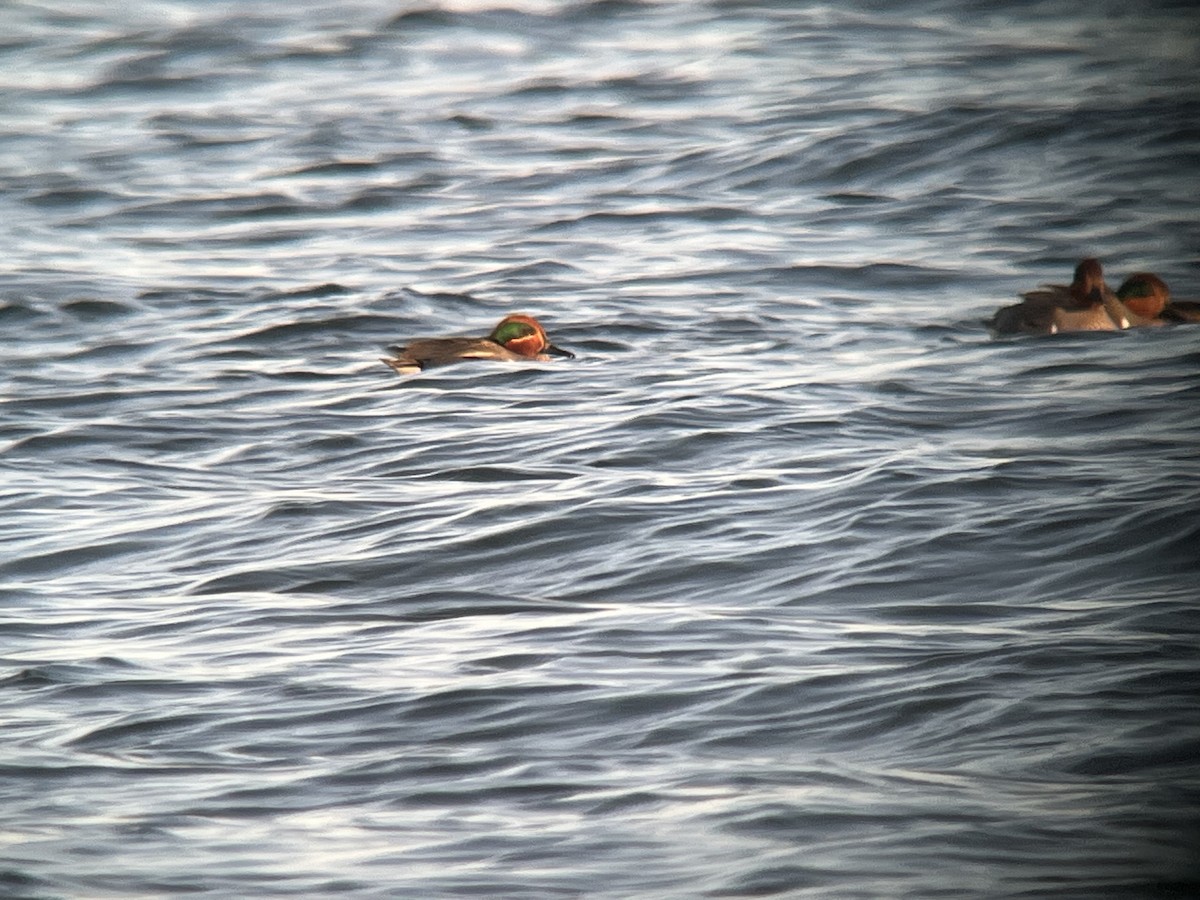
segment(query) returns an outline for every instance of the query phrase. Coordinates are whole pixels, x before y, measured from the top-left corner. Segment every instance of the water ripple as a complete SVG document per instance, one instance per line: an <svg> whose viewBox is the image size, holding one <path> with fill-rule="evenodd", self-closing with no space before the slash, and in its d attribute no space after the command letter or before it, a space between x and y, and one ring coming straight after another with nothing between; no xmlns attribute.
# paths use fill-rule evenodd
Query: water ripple
<svg viewBox="0 0 1200 900"><path fill-rule="evenodd" d="M1197 334L1193 327L992 340L986 318L1036 283L1065 281L1081 255L1100 255L1111 280L1151 268L1181 297L1196 296L1197 16L1177 4L868 4L485 1L205 6L145 3L0 9L0 226L7 250L0 278L0 584L6 640L0 656L6 896L456 896L1155 897L1195 895L1197 686ZM576 359L518 365L478 362L399 377L377 360L389 346L426 335L483 335L514 311L533 313Z"/></svg>

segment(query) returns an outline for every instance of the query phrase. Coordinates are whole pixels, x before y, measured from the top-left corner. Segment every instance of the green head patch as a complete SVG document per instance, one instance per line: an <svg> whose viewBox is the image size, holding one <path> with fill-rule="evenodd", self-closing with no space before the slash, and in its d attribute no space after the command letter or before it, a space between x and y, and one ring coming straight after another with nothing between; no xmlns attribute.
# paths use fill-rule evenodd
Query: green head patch
<svg viewBox="0 0 1200 900"><path fill-rule="evenodd" d="M1123 300L1141 298L1151 296L1153 293L1152 285L1147 281L1143 279L1134 279L1124 284L1118 292L1118 296Z"/></svg>
<svg viewBox="0 0 1200 900"><path fill-rule="evenodd" d="M528 323L517 321L506 321L498 325L489 338L500 345L505 346L510 342L536 335L536 329Z"/></svg>

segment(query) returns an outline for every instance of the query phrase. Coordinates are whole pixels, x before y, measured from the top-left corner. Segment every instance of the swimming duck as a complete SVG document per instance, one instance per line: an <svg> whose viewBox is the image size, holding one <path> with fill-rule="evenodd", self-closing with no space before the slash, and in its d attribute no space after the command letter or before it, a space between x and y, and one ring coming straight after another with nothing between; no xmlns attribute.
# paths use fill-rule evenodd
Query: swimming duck
<svg viewBox="0 0 1200 900"><path fill-rule="evenodd" d="M1076 268L1071 285L1042 285L1039 289L1021 294L1022 302L1001 308L989 323L996 334L1053 334L1078 331L1115 330L1129 327L1131 323L1129 312L1105 283L1100 262L1092 257L1081 261Z"/></svg>
<svg viewBox="0 0 1200 900"><path fill-rule="evenodd" d="M543 328L533 317L526 315L511 315L504 318L486 338L465 338L459 337L420 339L401 347L388 348L397 356L380 360L400 374L411 374L432 366L447 364L468 359L515 360L532 359L545 361L554 356L574 358L573 353L554 346L549 341Z"/></svg>
<svg viewBox="0 0 1200 900"><path fill-rule="evenodd" d="M1168 287L1162 279L1151 273L1136 273L1126 278L1116 294L1129 310L1147 321L1143 324L1158 325L1200 321L1200 301L1172 301Z"/></svg>

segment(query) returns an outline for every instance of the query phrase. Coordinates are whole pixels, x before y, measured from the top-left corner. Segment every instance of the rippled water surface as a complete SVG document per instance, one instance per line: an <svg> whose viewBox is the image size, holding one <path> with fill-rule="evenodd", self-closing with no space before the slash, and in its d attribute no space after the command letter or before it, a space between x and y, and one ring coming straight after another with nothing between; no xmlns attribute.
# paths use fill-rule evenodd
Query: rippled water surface
<svg viewBox="0 0 1200 900"><path fill-rule="evenodd" d="M285 897L1190 898L1200 892L1199 327L996 341L983 321L1037 282L1066 280L1080 256L1100 256L1113 283L1134 270L1157 271L1179 296L1200 296L1200 16L1190 3L556 2L53 2L0 7L0 897L20 898ZM377 361L386 345L429 334L483 334L511 311L534 313L577 359L519 365L479 362L400 378Z"/></svg>

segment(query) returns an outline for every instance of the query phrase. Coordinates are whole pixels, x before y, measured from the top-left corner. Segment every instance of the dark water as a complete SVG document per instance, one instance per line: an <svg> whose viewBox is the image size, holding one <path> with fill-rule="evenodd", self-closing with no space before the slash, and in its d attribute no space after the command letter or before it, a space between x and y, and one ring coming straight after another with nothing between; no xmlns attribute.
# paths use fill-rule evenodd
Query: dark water
<svg viewBox="0 0 1200 900"><path fill-rule="evenodd" d="M0 896L16 898L283 897L693 898L1192 897L1200 890L1200 421L1200 328L993 341L981 322L1020 290L1067 277L1079 256L1100 255L1112 276L1155 270L1182 296L1200 296L1200 16L1191 3L1041 2L796 4L741 2L77 2L5 3L0 23ZM384 344L422 335L482 333L516 310L536 314L577 360L525 366L476 364L399 378L376 361Z"/></svg>

